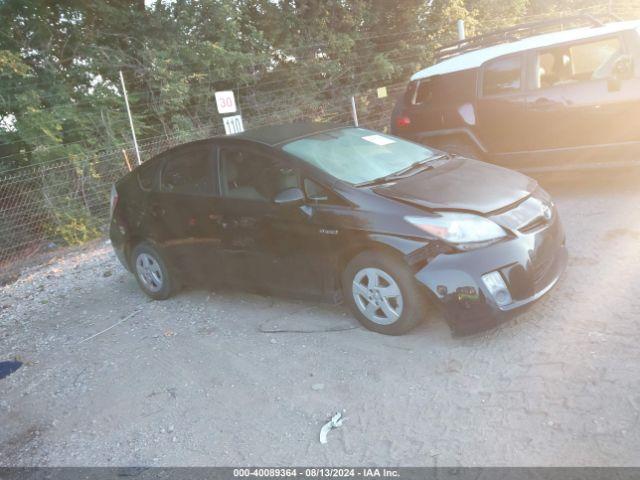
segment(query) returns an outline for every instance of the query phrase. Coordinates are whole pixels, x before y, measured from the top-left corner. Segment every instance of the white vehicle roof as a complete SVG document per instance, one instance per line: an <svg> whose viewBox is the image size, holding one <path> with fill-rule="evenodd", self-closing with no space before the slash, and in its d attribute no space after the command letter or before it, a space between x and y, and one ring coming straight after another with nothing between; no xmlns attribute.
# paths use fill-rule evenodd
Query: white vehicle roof
<svg viewBox="0 0 640 480"><path fill-rule="evenodd" d="M416 73L411 77L411 81L449 73L471 69L479 67L487 61L505 55L538 48L545 47L572 41L597 37L603 35L640 28L640 20L609 23L602 26L577 28L529 37L509 43L500 44L464 53L435 64Z"/></svg>

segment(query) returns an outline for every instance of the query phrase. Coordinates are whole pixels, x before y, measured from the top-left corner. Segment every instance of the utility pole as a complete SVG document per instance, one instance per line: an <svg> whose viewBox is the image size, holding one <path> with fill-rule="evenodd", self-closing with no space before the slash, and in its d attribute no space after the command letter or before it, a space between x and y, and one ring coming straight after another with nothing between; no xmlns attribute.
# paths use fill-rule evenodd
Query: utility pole
<svg viewBox="0 0 640 480"><path fill-rule="evenodd" d="M124 96L127 111L131 130L137 159L137 164L141 166L141 161L139 149L136 136L132 117L126 88L122 71L119 71L119 74L121 82L122 89Z"/></svg>
<svg viewBox="0 0 640 480"><path fill-rule="evenodd" d="M466 36L465 31L465 25L464 20L458 18L457 23L457 28L458 40L460 41L465 40Z"/></svg>

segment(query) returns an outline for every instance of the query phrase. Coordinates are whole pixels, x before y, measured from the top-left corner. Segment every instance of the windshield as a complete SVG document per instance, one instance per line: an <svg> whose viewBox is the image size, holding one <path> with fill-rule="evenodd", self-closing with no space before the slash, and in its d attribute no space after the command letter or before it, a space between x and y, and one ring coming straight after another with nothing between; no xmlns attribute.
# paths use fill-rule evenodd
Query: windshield
<svg viewBox="0 0 640 480"><path fill-rule="evenodd" d="M313 135L285 144L283 150L317 167L338 179L354 184L365 183L403 170L418 162L430 159L434 156L434 152L428 148L391 136L360 128L344 128Z"/></svg>

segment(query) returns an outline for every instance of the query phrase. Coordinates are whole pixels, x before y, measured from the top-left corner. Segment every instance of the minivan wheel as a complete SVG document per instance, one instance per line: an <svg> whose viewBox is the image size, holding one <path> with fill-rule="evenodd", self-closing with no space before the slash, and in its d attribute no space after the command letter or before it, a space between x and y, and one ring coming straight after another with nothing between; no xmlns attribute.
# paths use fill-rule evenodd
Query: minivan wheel
<svg viewBox="0 0 640 480"><path fill-rule="evenodd" d="M383 253L372 251L366 251L359 254L349 262L344 271L342 281L343 295L354 315L367 329L389 335L400 335L407 332L416 326L423 318L425 314L425 307L424 296L417 286L409 269L399 260Z"/></svg>
<svg viewBox="0 0 640 480"><path fill-rule="evenodd" d="M133 250L131 255L133 270L140 288L150 297L157 300L162 300L170 297L173 292L173 287L174 283L166 264L160 253L150 244L144 242L137 245Z"/></svg>

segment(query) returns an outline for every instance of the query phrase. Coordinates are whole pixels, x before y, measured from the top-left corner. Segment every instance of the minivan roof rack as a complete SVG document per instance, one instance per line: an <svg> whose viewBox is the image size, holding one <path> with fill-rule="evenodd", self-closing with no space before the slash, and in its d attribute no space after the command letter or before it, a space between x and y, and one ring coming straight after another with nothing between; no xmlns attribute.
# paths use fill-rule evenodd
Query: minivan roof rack
<svg viewBox="0 0 640 480"><path fill-rule="evenodd" d="M436 63L461 54L499 44L511 42L535 35L563 29L567 26L579 23L587 23L593 27L603 26L605 24L604 17L619 22L620 18L612 14L603 15L603 19L597 18L590 14L580 14L576 15L563 17L520 24L510 27L497 30L484 34L471 37L441 47L435 52Z"/></svg>

